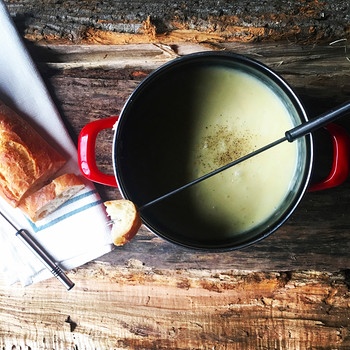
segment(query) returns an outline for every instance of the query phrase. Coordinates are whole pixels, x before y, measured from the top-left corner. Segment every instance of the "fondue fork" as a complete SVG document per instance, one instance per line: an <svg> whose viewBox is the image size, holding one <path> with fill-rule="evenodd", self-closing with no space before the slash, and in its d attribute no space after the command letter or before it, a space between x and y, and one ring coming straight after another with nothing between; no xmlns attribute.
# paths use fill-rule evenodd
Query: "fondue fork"
<svg viewBox="0 0 350 350"><path fill-rule="evenodd" d="M140 211L169 197L192 186L209 178L227 169L253 157L285 141L292 142L299 138L304 136L328 124L350 112L350 101L348 101L315 118L299 125L285 132L284 137L276 140L262 147L227 164L204 175L190 182L171 191L148 202L139 207Z"/></svg>
<svg viewBox="0 0 350 350"><path fill-rule="evenodd" d="M18 229L0 210L0 215L14 228L16 232L16 236L20 238L23 243L31 250L44 265L68 290L72 289L75 285L43 248L39 245L29 233L24 229Z"/></svg>

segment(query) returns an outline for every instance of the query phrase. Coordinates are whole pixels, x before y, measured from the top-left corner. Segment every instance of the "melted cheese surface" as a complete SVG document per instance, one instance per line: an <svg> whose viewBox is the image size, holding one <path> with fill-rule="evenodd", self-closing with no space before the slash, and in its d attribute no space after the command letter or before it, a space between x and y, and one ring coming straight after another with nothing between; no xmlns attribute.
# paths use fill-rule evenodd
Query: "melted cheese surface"
<svg viewBox="0 0 350 350"><path fill-rule="evenodd" d="M240 71L218 67L207 67L201 76L195 97L196 112L198 116L190 150L190 172L193 179L201 176L284 136L285 131L293 127L289 112L284 105L271 89L267 87L258 79ZM223 223L228 228L228 232L243 232L252 228L265 220L276 210L284 200L290 188L290 184L296 171L297 155L297 143L283 142L275 147L218 174L192 187L192 195L198 208L210 221Z"/></svg>

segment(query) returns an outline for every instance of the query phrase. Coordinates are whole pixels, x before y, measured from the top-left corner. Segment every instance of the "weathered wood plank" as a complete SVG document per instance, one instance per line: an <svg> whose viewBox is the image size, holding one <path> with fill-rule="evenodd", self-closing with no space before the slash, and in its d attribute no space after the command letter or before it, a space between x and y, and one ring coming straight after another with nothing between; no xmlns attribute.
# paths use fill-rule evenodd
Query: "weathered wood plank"
<svg viewBox="0 0 350 350"><path fill-rule="evenodd" d="M229 268L258 271L276 271L306 269L336 271L349 268L349 181L338 188L324 192L307 194L299 207L287 224L266 240L253 247L241 251L218 254L189 251L172 245L157 238L143 228L133 242L100 259L121 266L131 257L142 261L148 266L186 268ZM100 47L77 46L67 49L53 46L45 47L32 47L32 51L47 81L50 86L64 117L69 123L75 136L85 124L92 120L118 114L129 95L141 80L157 66L173 58L161 48L153 45L145 45L138 51L134 45L118 47ZM348 99L350 92L349 78L350 66L344 47L329 45L313 47L284 44L245 45L239 44L227 44L220 48L237 51L259 59L269 65L286 78L301 96L310 115L314 116ZM98 162L101 168L112 173L111 154L113 132L106 132L100 138L98 144ZM178 45L174 54L178 54L207 49L207 46L185 46ZM115 198L120 196L118 190L99 186L100 191L104 198ZM350 121L345 118L340 122L350 130ZM106 62L101 58L111 54L114 58ZM127 65L129 57L135 64Z"/></svg>
<svg viewBox="0 0 350 350"><path fill-rule="evenodd" d="M348 302L350 295L348 287L348 275L343 273L331 274L319 272L267 273L248 273L231 270L170 270L149 268L136 260L129 260L128 266L115 268L105 264L93 263L70 274L77 284L69 293L56 287L56 280L45 281L37 287L22 288L17 286L5 289L0 282L0 345L2 349L100 349L230 349L234 350L279 349L333 349L344 350L350 347L349 333Z"/></svg>
<svg viewBox="0 0 350 350"><path fill-rule="evenodd" d="M347 38L349 34L350 13L349 2L345 0L321 1L310 0L298 2L276 0L257 2L247 0L231 1L213 1L215 0L177 2L166 0L152 2L143 0L126 1L70 1L48 0L36 2L26 0L6 1L10 12L23 36L35 41L39 40L78 43L116 44L150 42L224 42L233 41L246 42L268 40L279 40L302 41L312 43Z"/></svg>

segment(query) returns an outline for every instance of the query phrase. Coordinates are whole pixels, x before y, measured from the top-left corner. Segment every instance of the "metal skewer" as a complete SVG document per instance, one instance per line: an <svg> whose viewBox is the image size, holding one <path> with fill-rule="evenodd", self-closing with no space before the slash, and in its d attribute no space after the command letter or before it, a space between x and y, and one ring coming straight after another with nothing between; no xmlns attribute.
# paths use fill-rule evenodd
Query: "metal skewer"
<svg viewBox="0 0 350 350"><path fill-rule="evenodd" d="M287 131L285 133L284 137L281 138L231 162L198 178L165 194L154 199L146 203L139 207L139 210L142 210L177 193L209 178L223 171L271 148L285 141L293 142L297 139L310 133L324 126L346 114L350 111L350 101L347 101L339 106L317 117Z"/></svg>
<svg viewBox="0 0 350 350"><path fill-rule="evenodd" d="M0 214L16 231L16 236L20 238L23 243L30 249L45 266L49 270L66 288L68 290L72 289L75 285L57 264L48 254L33 238L25 229L18 229L1 211Z"/></svg>

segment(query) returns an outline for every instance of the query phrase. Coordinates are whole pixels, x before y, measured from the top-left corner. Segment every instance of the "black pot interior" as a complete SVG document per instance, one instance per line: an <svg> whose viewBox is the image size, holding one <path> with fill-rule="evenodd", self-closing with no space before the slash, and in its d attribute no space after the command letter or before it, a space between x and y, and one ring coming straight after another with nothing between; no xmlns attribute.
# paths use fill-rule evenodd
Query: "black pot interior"
<svg viewBox="0 0 350 350"><path fill-rule="evenodd" d="M195 95L198 88L207 82L202 79L203 69L214 66L236 69L252 75L267 85L279 96L290 113L294 125L298 125L306 119L305 113L300 103L286 83L264 65L239 55L222 53L201 53L183 57L167 64L154 72L140 84L128 100L121 114L114 141L114 163L117 180L123 196L131 200L139 207L152 200L193 180L190 169L193 165L188 156L188 151L198 123L196 119L196 106L193 101L198 99ZM296 170L298 174L290 185L290 190L283 204L273 212L264 222L246 232L237 232L222 221L214 220L201 212L196 205L196 201L192 187L140 211L145 225L158 235L173 242L187 247L211 250L222 250L240 248L260 240L276 230L291 214L305 191L310 175L312 159L312 139L308 136L297 141L299 155ZM257 193L255 205L259 206L259 197Z"/></svg>

